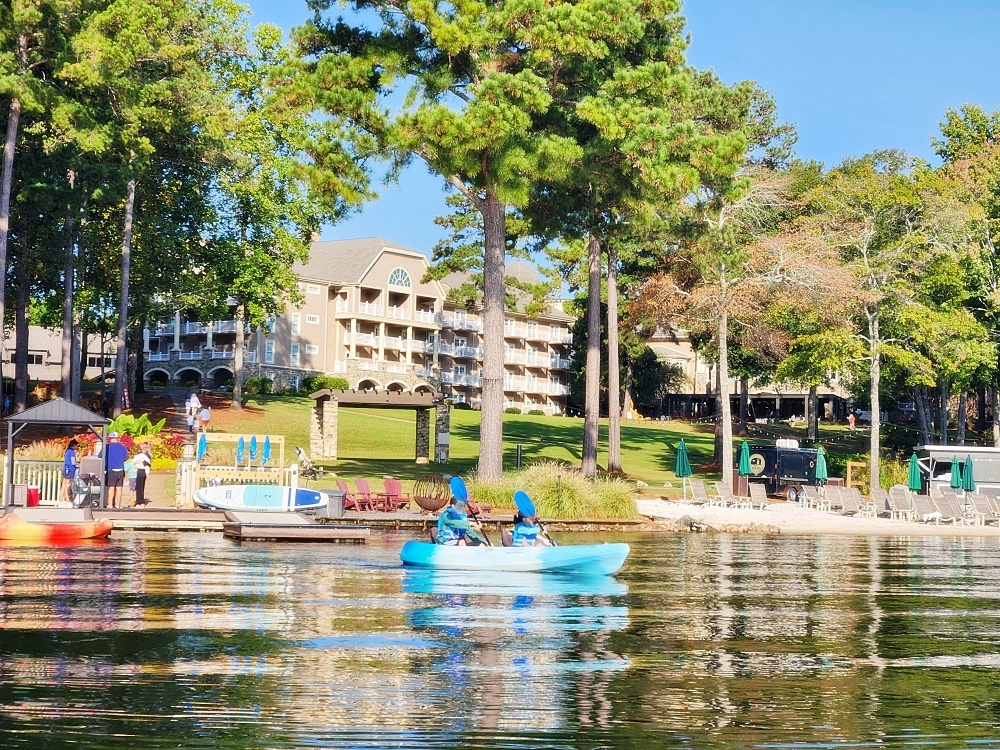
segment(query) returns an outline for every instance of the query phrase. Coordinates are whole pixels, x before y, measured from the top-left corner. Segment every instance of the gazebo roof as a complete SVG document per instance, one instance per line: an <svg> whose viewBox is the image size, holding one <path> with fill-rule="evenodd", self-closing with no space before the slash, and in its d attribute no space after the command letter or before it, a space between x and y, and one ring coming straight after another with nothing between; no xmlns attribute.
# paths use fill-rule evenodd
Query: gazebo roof
<svg viewBox="0 0 1000 750"><path fill-rule="evenodd" d="M70 425L83 426L106 425L110 424L110 420L62 398L56 398L8 417L7 422L17 424L46 425Z"/></svg>

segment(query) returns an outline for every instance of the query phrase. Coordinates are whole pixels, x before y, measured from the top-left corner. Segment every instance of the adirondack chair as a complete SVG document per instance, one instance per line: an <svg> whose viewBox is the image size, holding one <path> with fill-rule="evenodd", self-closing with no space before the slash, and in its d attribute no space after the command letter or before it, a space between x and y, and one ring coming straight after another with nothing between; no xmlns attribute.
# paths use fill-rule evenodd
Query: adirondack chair
<svg viewBox="0 0 1000 750"><path fill-rule="evenodd" d="M357 496L359 505L361 510L376 510L376 496L371 490L367 480L360 478L356 478L354 482L357 489Z"/></svg>
<svg viewBox="0 0 1000 750"><path fill-rule="evenodd" d="M399 480L392 477L386 477L384 480L384 492L377 493L376 506L378 509L390 512L409 506L411 499L410 495L402 492L401 483Z"/></svg>
<svg viewBox="0 0 1000 750"><path fill-rule="evenodd" d="M340 491L344 493L344 509L358 511L362 509L361 504L357 495L351 492L347 484L344 480L338 478L336 481L337 486Z"/></svg>

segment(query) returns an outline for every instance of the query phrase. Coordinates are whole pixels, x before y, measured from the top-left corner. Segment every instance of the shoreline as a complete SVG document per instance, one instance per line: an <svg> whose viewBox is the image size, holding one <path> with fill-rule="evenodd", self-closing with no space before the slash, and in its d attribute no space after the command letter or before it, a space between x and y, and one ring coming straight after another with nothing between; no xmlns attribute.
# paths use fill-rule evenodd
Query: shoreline
<svg viewBox="0 0 1000 750"><path fill-rule="evenodd" d="M797 503L777 502L770 504L765 510L711 507L680 501L658 499L637 499L636 504L640 514L650 519L665 530L674 532L745 533L788 535L922 536L1000 538L1000 526L973 526L895 521L885 518L861 518L801 507Z"/></svg>

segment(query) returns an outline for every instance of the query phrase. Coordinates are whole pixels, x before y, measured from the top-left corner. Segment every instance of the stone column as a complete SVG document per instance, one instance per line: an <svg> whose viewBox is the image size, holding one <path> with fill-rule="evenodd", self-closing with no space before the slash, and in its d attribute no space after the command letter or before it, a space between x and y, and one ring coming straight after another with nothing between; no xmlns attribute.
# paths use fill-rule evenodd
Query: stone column
<svg viewBox="0 0 1000 750"><path fill-rule="evenodd" d="M407 326L406 333L407 337L405 357L405 361L406 365L412 365L412 350L413 326Z"/></svg>
<svg viewBox="0 0 1000 750"><path fill-rule="evenodd" d="M150 350L149 342L150 338L150 334L149 327L145 326L143 329L143 351L148 354Z"/></svg>
<svg viewBox="0 0 1000 750"><path fill-rule="evenodd" d="M207 322L207 330L206 349L213 349L213 322Z"/></svg>
<svg viewBox="0 0 1000 750"><path fill-rule="evenodd" d="M175 312L174 325L174 337L173 350L181 350L180 338L181 334L181 315L179 310Z"/></svg>
<svg viewBox="0 0 1000 750"><path fill-rule="evenodd" d="M348 334L350 343L349 348L349 356L352 360L357 358L356 350L356 340L358 328L356 318L351 318L350 323L350 331Z"/></svg>
<svg viewBox="0 0 1000 750"><path fill-rule="evenodd" d="M323 399L316 399L313 404L310 410L309 453L310 458L315 460L323 458Z"/></svg>
<svg viewBox="0 0 1000 750"><path fill-rule="evenodd" d="M446 403L442 403L436 406L435 425L435 461L439 463L448 463L450 456L450 405Z"/></svg>
<svg viewBox="0 0 1000 750"><path fill-rule="evenodd" d="M416 441L415 460L417 464L425 464L429 462L430 440L430 421L428 409L418 409L416 413Z"/></svg>
<svg viewBox="0 0 1000 750"><path fill-rule="evenodd" d="M338 402L331 398L323 399L323 411L321 423L322 425L322 453L324 459L336 459L338 447Z"/></svg>

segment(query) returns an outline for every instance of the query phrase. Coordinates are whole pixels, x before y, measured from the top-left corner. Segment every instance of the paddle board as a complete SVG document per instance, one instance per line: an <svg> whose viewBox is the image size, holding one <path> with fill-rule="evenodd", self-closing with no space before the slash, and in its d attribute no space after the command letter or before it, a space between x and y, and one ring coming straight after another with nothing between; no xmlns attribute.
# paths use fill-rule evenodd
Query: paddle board
<svg viewBox="0 0 1000 750"><path fill-rule="evenodd" d="M225 510L246 511L282 512L320 509L328 505L329 499L325 493L309 489L272 485L220 485L202 488L195 493L194 502L201 507Z"/></svg>

